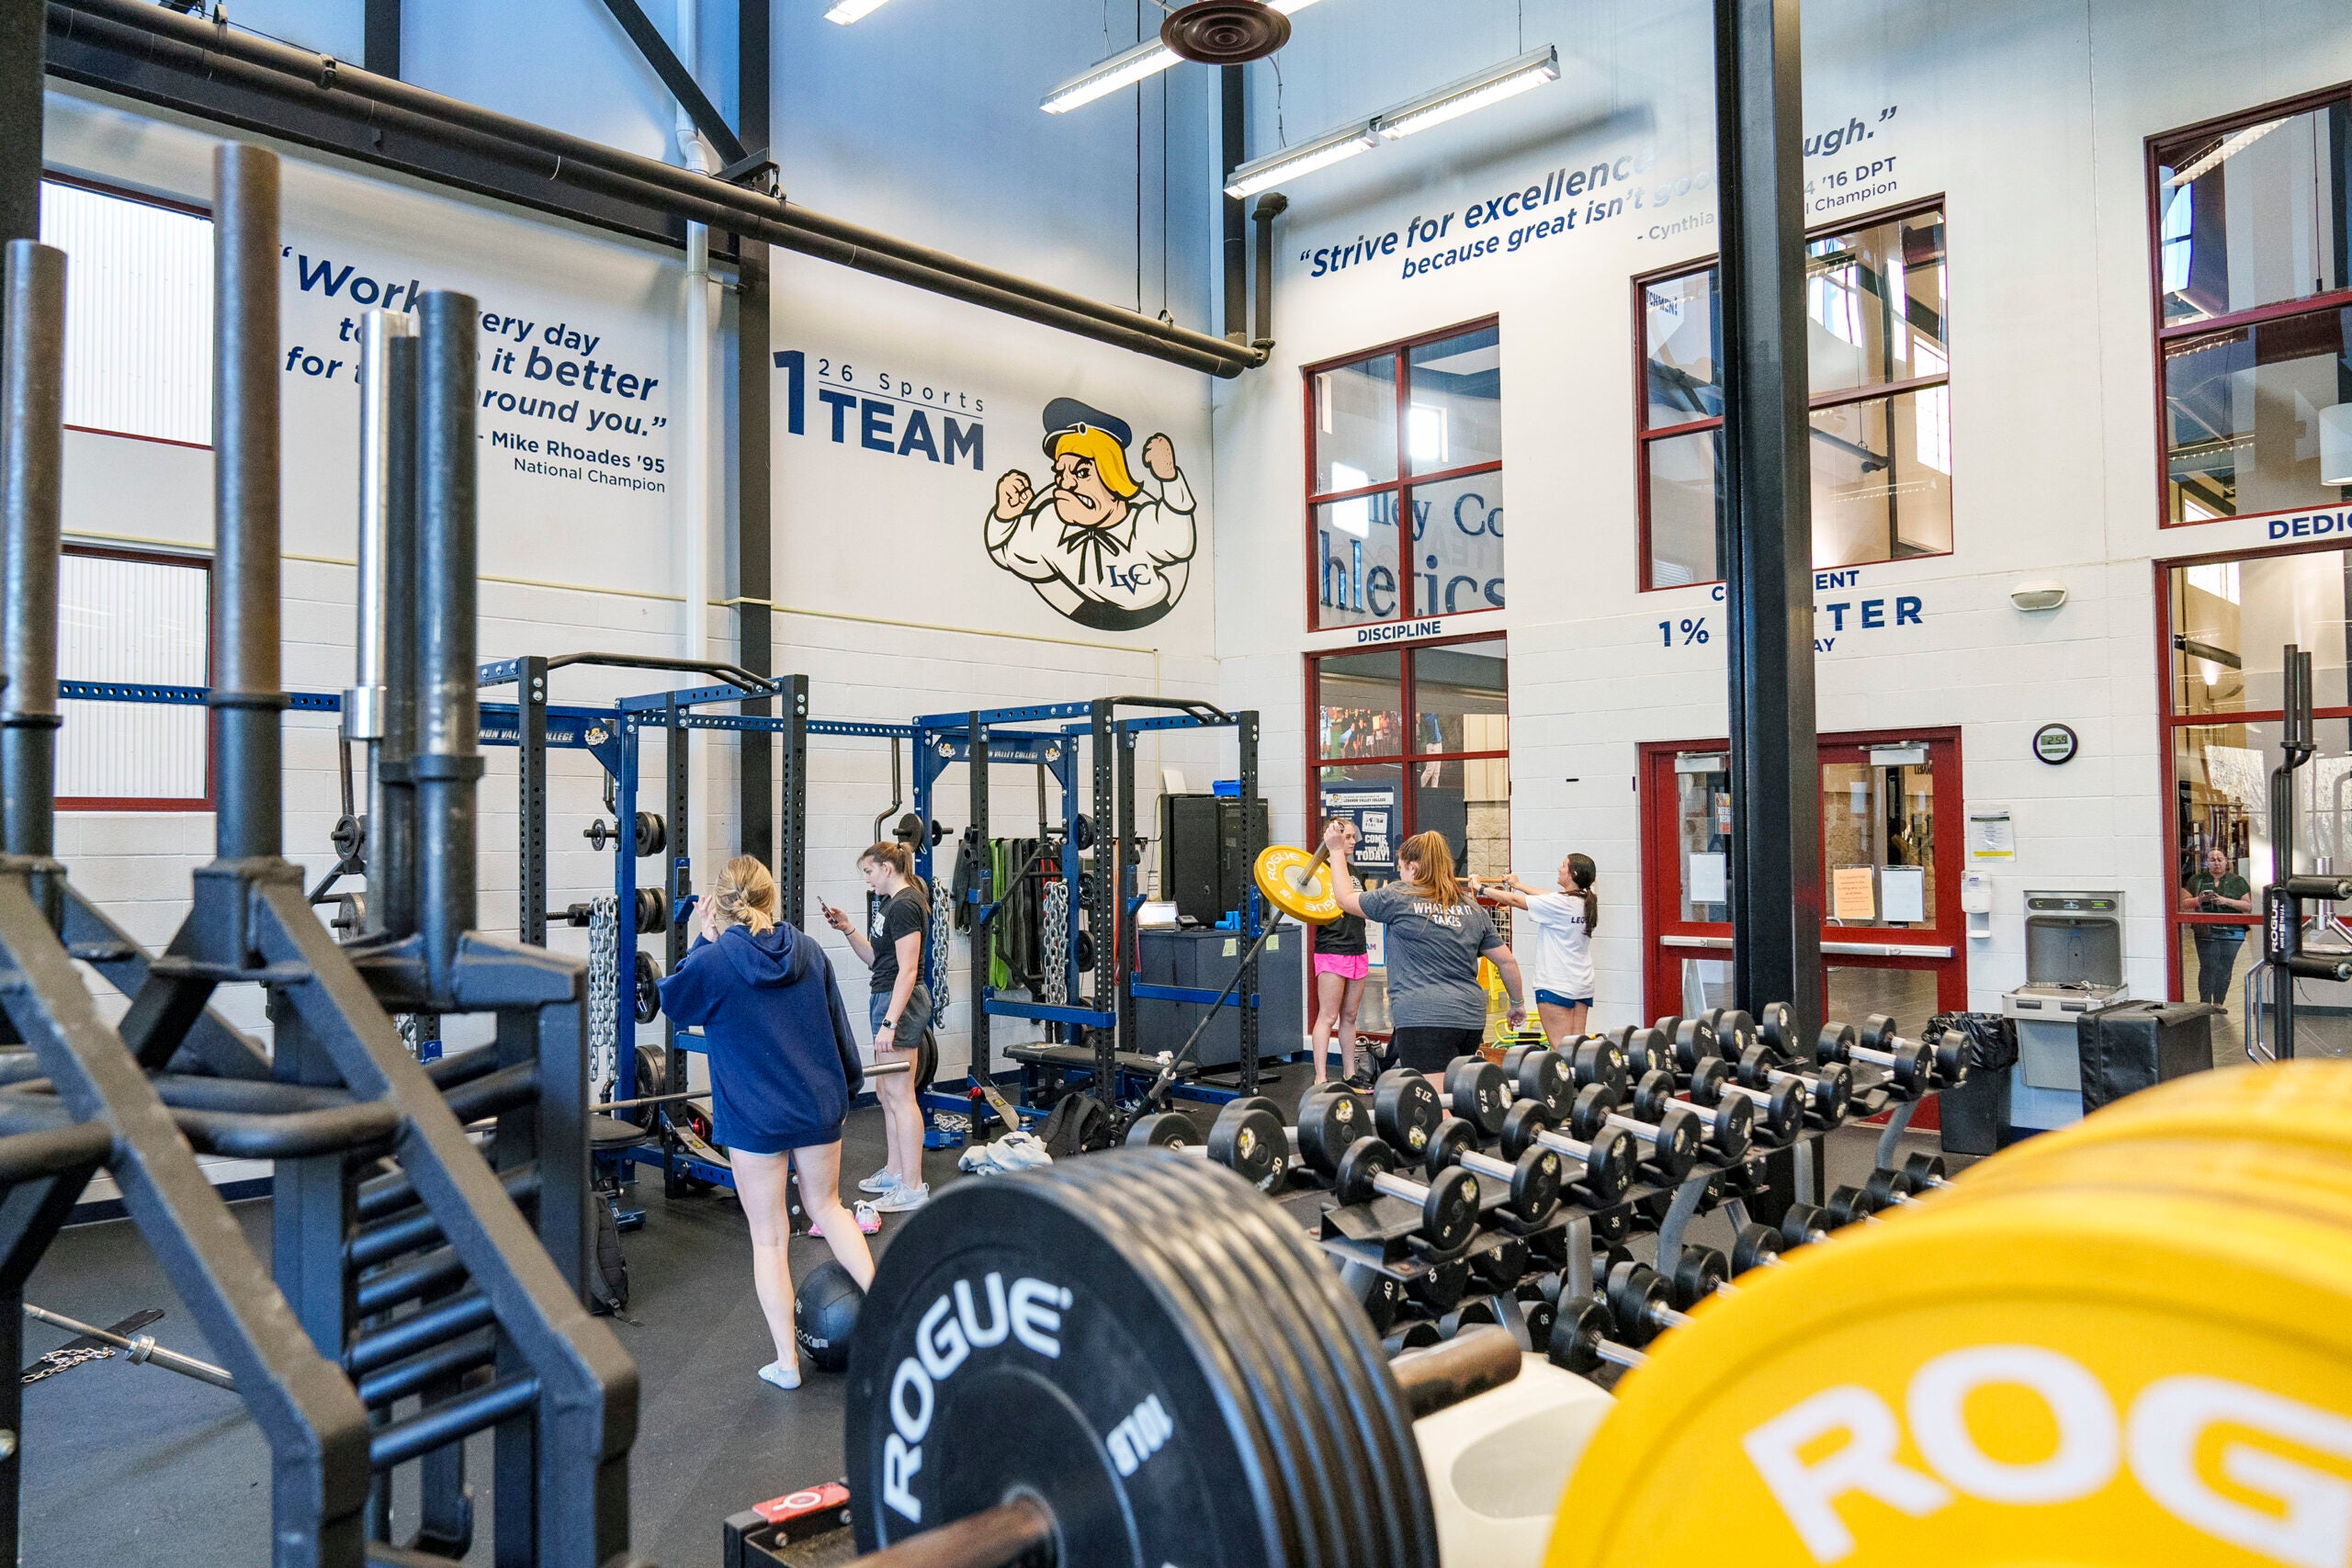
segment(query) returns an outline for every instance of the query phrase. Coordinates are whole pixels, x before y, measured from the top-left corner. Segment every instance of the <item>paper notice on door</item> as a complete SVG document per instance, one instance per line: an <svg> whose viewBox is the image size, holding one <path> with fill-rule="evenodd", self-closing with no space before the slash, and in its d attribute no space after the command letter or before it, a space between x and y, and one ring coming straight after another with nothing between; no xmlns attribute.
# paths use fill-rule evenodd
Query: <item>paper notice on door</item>
<svg viewBox="0 0 2352 1568"><path fill-rule="evenodd" d="M1871 922L1876 919L1875 883L1871 865L1838 868L1833 871L1832 918L1841 922L1851 923Z"/></svg>
<svg viewBox="0 0 2352 1568"><path fill-rule="evenodd" d="M1927 918L1925 908L1925 871L1922 866L1890 866L1881 869L1880 883L1883 898L1882 919L1889 922L1924 922Z"/></svg>
<svg viewBox="0 0 2352 1568"><path fill-rule="evenodd" d="M1694 905L1721 904L1728 902L1727 855L1724 853L1695 852L1689 855L1688 898Z"/></svg>
<svg viewBox="0 0 2352 1568"><path fill-rule="evenodd" d="M2015 835L2009 809L2005 807L1973 807L1968 812L1966 836L1970 858L1975 862L2009 862L2015 860Z"/></svg>

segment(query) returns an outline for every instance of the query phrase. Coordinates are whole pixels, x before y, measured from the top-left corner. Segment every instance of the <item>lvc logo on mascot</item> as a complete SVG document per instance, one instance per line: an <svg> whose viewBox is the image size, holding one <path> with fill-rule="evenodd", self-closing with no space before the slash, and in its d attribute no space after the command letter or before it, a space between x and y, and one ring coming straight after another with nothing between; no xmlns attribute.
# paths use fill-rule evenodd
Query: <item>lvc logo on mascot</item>
<svg viewBox="0 0 2352 1568"><path fill-rule="evenodd" d="M1027 473L1016 469L1001 476L984 535L989 557L999 567L1028 582L1041 598L1067 617L1091 629L1136 630L1159 621L1182 598L1196 546L1195 502L1168 435L1155 433L1141 446L1139 477L1126 456L1133 434L1128 423L1075 399L1059 398L1045 409L1044 454L1052 466L1050 486L1041 493Z"/></svg>

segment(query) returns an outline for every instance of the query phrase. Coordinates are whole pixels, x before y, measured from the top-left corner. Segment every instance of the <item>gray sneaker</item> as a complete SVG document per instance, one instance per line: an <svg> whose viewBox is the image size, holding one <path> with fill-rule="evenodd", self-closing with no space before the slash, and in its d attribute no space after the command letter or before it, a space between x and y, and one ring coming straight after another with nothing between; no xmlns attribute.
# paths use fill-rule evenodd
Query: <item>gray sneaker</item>
<svg viewBox="0 0 2352 1568"><path fill-rule="evenodd" d="M927 1182L910 1188L902 1184L896 1186L876 1202L875 1207L881 1213L888 1213L910 1212L923 1206L928 1201L929 1189Z"/></svg>
<svg viewBox="0 0 2352 1568"><path fill-rule="evenodd" d="M884 1194L891 1191L900 1184L897 1174L886 1167L857 1184L860 1190L872 1194Z"/></svg>

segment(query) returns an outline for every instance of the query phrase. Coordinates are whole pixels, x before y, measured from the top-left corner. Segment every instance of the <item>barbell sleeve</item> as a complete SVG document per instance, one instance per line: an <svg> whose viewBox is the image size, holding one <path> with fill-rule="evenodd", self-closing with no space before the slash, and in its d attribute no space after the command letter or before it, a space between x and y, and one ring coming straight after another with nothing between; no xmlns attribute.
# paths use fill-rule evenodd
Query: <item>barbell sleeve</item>
<svg viewBox="0 0 2352 1568"><path fill-rule="evenodd" d="M1023 1495L985 1510L922 1532L905 1540L854 1560L853 1568L1013 1568L1017 1563L1050 1568L1057 1562L1056 1523L1050 1511L1038 1498Z"/></svg>
<svg viewBox="0 0 2352 1568"><path fill-rule="evenodd" d="M1505 1384L1519 1377L1523 1358L1516 1337L1507 1329L1497 1326L1467 1331L1436 1346L1403 1354L1388 1363L1415 1421Z"/></svg>
<svg viewBox="0 0 2352 1568"><path fill-rule="evenodd" d="M132 1363L149 1363L221 1388L234 1391L235 1384L227 1370L158 1346L152 1336L142 1335L133 1339L27 1303L21 1304L24 1315L64 1330L128 1351Z"/></svg>

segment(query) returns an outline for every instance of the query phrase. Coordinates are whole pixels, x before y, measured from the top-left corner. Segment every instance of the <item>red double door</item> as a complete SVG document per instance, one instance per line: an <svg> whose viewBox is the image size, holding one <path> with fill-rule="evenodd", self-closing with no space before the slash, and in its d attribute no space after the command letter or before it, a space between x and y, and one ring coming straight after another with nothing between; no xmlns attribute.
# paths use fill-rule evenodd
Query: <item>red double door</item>
<svg viewBox="0 0 2352 1568"><path fill-rule="evenodd" d="M1856 1022L1871 1013L1887 1013L1910 1033L1935 1013L1967 1006L1966 948L1960 885L1965 854L1960 732L1948 728L1823 736L1819 744L1825 920L1822 930L1826 1017ZM1734 1003L1728 879L1731 840L1731 781L1727 743L1716 740L1644 744L1640 763L1645 920L1645 1018L1692 1014Z"/></svg>

